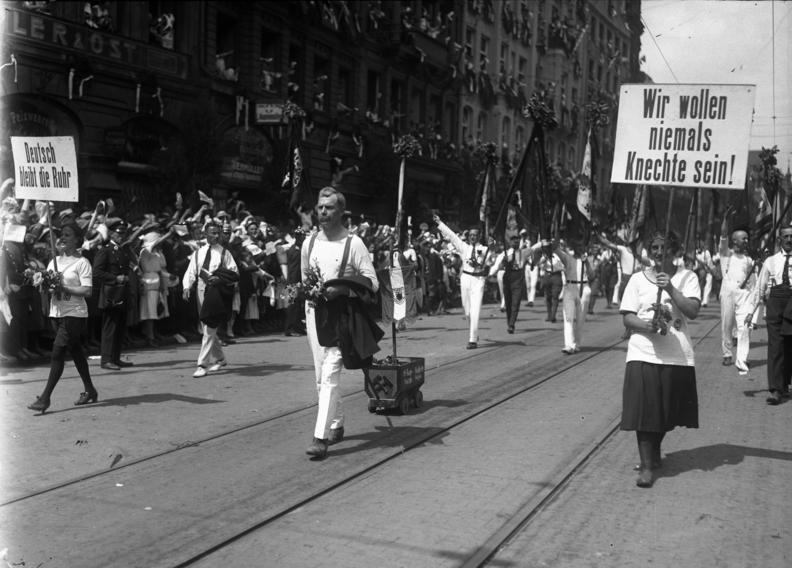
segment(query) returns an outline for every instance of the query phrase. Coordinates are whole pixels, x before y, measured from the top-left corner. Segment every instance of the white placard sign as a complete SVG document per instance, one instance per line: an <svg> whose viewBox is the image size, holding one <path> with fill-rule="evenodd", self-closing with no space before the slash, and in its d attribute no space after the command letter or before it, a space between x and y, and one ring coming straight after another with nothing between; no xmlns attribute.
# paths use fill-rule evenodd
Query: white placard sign
<svg viewBox="0 0 792 568"><path fill-rule="evenodd" d="M619 109L611 179L612 183L664 185L668 186L741 190L745 186L751 121L756 87L752 85L647 84L629 84L620 86Z"/></svg>
<svg viewBox="0 0 792 568"><path fill-rule="evenodd" d="M79 198L79 190L76 151L73 137L11 137L11 141L14 161L15 183L15 197L21 199L72 202L77 202Z"/></svg>

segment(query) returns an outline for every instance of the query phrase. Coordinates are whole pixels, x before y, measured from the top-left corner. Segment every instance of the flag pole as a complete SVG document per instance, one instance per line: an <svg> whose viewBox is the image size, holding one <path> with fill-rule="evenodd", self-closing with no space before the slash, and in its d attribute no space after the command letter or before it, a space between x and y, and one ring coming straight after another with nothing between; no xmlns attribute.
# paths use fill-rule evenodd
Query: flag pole
<svg viewBox="0 0 792 568"><path fill-rule="evenodd" d="M401 231L401 221L403 214L402 208L406 165L406 156L402 156L401 159L397 200L397 211L395 225L394 235L390 245L390 264L391 272L395 267L395 254L398 254L398 246L400 245ZM397 339L396 341L397 329L396 322L394 316L391 319L392 345L392 355L394 363L397 361Z"/></svg>

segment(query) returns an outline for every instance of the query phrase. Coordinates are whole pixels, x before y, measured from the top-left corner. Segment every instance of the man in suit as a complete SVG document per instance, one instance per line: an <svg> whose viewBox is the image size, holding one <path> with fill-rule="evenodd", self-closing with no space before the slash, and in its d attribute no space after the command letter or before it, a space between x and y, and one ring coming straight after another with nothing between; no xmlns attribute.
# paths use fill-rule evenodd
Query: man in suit
<svg viewBox="0 0 792 568"><path fill-rule="evenodd" d="M504 298L507 321L507 330L509 334L514 333L516 321L519 313L520 305L525 284L526 249L520 247L520 235L513 235L510 239L510 246L503 252L502 267L504 271Z"/></svg>
<svg viewBox="0 0 792 568"><path fill-rule="evenodd" d="M126 331L127 302L130 296L129 277L132 258L124 242L128 227L124 220L119 218L111 218L104 223L108 229L108 242L97 250L93 264L93 275L100 287L98 307L102 312L101 352L101 368L116 371L123 367L133 366L131 362L121 360L121 349Z"/></svg>

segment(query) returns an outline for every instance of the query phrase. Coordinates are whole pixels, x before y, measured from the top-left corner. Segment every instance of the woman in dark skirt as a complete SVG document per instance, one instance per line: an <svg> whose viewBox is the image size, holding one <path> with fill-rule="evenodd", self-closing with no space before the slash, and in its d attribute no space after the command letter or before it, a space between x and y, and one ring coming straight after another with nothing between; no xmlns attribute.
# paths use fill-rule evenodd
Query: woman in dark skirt
<svg viewBox="0 0 792 568"><path fill-rule="evenodd" d="M650 242L649 254L656 266L633 276L625 289L620 307L625 327L632 331L628 345L623 393L622 430L636 431L640 461L638 487L651 487L654 481L653 470L661 467L661 444L665 433L679 426L698 428L698 407L693 348L687 326L687 320L696 318L700 308L700 289L697 277L680 262L674 262L679 246L678 239L671 233L667 236L655 235ZM662 292L658 307L658 294Z"/></svg>

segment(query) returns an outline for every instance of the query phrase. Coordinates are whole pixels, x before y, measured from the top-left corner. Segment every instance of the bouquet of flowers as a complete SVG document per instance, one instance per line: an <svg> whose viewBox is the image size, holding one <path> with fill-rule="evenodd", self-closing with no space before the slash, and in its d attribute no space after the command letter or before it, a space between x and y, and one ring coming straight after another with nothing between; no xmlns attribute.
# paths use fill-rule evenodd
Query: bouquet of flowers
<svg viewBox="0 0 792 568"><path fill-rule="evenodd" d="M31 268L26 268L23 274L26 282L44 289L55 295L56 298L60 299L63 292L62 274L53 270L35 270Z"/></svg>
<svg viewBox="0 0 792 568"><path fill-rule="evenodd" d="M308 271L300 285L307 302L310 306L315 307L317 302L324 297L324 279L318 266L316 265L309 265Z"/></svg>

